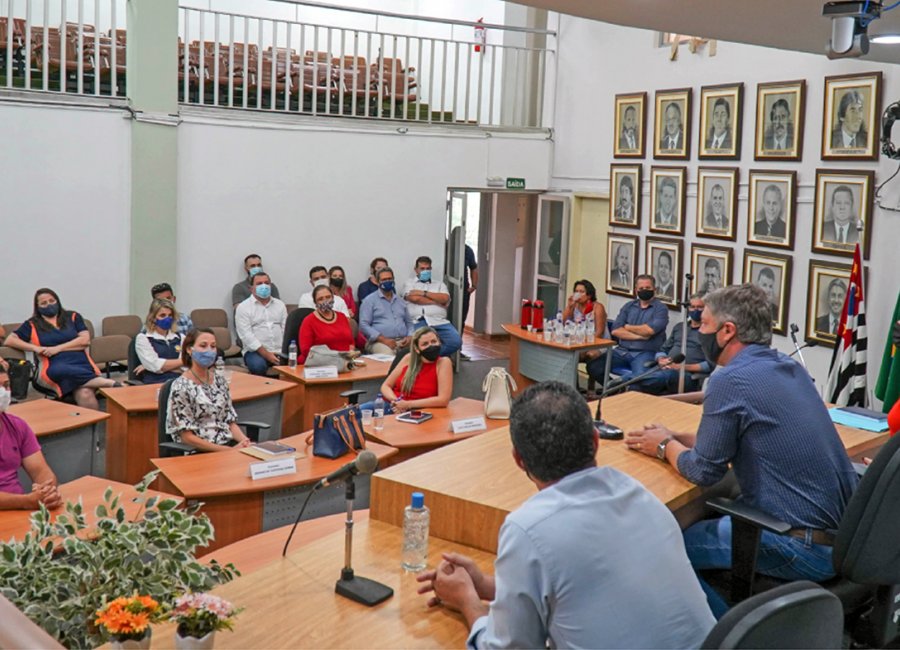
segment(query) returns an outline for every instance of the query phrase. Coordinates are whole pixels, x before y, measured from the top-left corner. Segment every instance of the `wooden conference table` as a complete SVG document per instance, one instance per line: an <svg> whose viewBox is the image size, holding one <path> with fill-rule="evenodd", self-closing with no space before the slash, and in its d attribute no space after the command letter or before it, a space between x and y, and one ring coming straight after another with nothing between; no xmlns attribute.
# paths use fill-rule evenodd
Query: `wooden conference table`
<svg viewBox="0 0 900 650"><path fill-rule="evenodd" d="M391 362L383 362L365 358L365 365L346 373L341 373L335 378L324 378L308 379L304 377L304 365L293 369L288 366L274 366L281 380L291 383L291 388L284 395L284 425L287 433L295 433L312 429L315 414L323 412L342 406L347 401L339 393L352 389L366 390L367 394L363 396L362 401L374 400L384 379L389 373Z"/></svg>
<svg viewBox="0 0 900 650"><path fill-rule="evenodd" d="M537 490L512 460L508 429L502 428L437 450L380 472L372 478L370 514L372 519L398 526L402 524L403 509L408 502L412 491L423 491L431 512L431 533L444 539L496 553L499 530L507 514L517 508ZM687 481L670 465L629 450L622 441L601 441L597 454L598 464L615 467L639 481L673 511L682 524L690 523L689 517L694 511L694 502L705 494L706 490ZM702 407L635 392L630 392L603 400L604 418L627 431L637 429L650 422L659 422L676 431L695 432L702 414ZM883 444L887 434L879 434L838 426L838 431L851 457Z"/></svg>
<svg viewBox="0 0 900 650"><path fill-rule="evenodd" d="M152 470L150 459L159 455L158 444L158 394L160 384L100 389L106 398L110 419L107 426L106 475L110 479L132 484L140 481L146 473ZM290 384L271 378L243 373L233 372L231 382L230 391L239 420L266 422L272 427L259 433L262 440L279 439L282 434L282 394L290 388Z"/></svg>
<svg viewBox="0 0 900 650"><path fill-rule="evenodd" d="M544 340L543 333L531 332L522 329L518 323L502 325L503 330L510 335L510 374L517 383L519 393L531 385L543 381L556 380L577 387L578 381L577 369L580 353L594 349L614 346L613 340L597 338L590 342L569 345ZM612 356L607 356L607 378Z"/></svg>
<svg viewBox="0 0 900 650"><path fill-rule="evenodd" d="M259 460L236 449L219 452L153 459L152 464L162 471L158 480L159 489L204 504L201 512L207 514L215 527L215 541L208 547L210 551L261 532L294 522L301 501L319 480L353 460L355 456L351 453L335 459L316 457L305 443L308 433L282 438L283 443L294 447L306 456L296 459L297 473L255 480L250 479L249 465ZM309 519L343 510L345 506L343 484L336 484L322 490L319 497L311 500L304 518ZM367 508L369 476L357 480L357 508ZM368 443L367 448L374 452L381 463L396 453L396 449L376 443Z"/></svg>

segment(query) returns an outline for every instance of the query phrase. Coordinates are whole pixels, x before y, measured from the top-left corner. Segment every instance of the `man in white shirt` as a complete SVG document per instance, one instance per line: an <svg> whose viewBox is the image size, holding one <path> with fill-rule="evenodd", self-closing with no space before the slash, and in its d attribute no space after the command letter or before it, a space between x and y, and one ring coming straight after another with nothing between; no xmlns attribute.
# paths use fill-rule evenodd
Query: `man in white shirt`
<svg viewBox="0 0 900 650"><path fill-rule="evenodd" d="M281 350L287 314L286 306L282 301L272 296L272 283L267 273L261 272L251 278L252 295L238 305L235 314L235 324L238 335L243 343L243 353L246 366L254 375L265 375L269 367L279 364L277 353Z"/></svg>
<svg viewBox="0 0 900 650"><path fill-rule="evenodd" d="M318 286L322 285L329 286L329 278L327 269L324 266L318 265L312 267L309 272L309 280L313 289ZM344 299L338 295L334 295L334 311L342 313L348 318L352 319L353 317ZM312 291L300 295L298 303L298 308L316 309Z"/></svg>
<svg viewBox="0 0 900 650"><path fill-rule="evenodd" d="M441 356L449 356L460 350L462 343L460 335L447 318L447 308L450 302L449 290L442 281L432 281L432 259L427 256L420 256L416 261L415 269L416 277L406 281L403 291L403 297L406 301L409 315L415 329L426 326L430 327L436 331L441 341Z"/></svg>

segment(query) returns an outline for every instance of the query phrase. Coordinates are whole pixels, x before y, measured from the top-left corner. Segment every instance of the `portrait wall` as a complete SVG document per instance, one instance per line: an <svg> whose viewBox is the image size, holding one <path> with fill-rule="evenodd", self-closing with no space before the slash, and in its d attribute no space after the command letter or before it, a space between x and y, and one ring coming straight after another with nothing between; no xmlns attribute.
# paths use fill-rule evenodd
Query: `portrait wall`
<svg viewBox="0 0 900 650"><path fill-rule="evenodd" d="M619 94L615 96L615 115L614 150L613 154L615 158L644 158L645 152L646 112L647 92Z"/></svg>
<svg viewBox="0 0 900 650"><path fill-rule="evenodd" d="M606 293L634 298L634 284L638 266L638 237L632 235L610 234L607 238L607 267L609 269Z"/></svg>
<svg viewBox="0 0 900 650"><path fill-rule="evenodd" d="M696 222L696 231L699 236L730 240L734 241L736 237L737 208L739 184L739 168L699 167L698 172L698 188Z"/></svg>
<svg viewBox="0 0 900 650"><path fill-rule="evenodd" d="M757 89L754 160L781 160L800 161L802 157L805 111L805 95L806 85L804 80L758 84Z"/></svg>
<svg viewBox="0 0 900 650"><path fill-rule="evenodd" d="M819 169L816 173L816 193L812 242L812 251L852 257L858 242L864 257L868 259L873 210L873 196L874 172L870 171Z"/></svg>
<svg viewBox="0 0 900 650"><path fill-rule="evenodd" d="M671 159L686 160L690 158L691 128L691 111L692 89L687 88L656 91L655 97L654 128L653 136L654 150L654 157L658 159Z"/></svg>
<svg viewBox="0 0 900 650"><path fill-rule="evenodd" d="M732 269L733 253L732 248L694 243L691 249L691 273L693 277L691 292L707 293L732 284Z"/></svg>
<svg viewBox="0 0 900 650"><path fill-rule="evenodd" d="M743 94L743 83L712 86L701 87L700 106L700 120L699 159L740 160L741 144Z"/></svg>
<svg viewBox="0 0 900 650"><path fill-rule="evenodd" d="M796 171L787 171L751 170L749 178L749 199L747 241L751 244L789 249L793 250L795 225L796 185Z"/></svg>
<svg viewBox="0 0 900 650"><path fill-rule="evenodd" d="M788 312L790 301L791 275L791 257L786 255L748 249L744 251L743 272L743 282L753 284L759 287L766 293L772 309L773 331L778 334L786 335L789 316Z"/></svg>
<svg viewBox="0 0 900 650"><path fill-rule="evenodd" d="M686 167L668 167L652 166L651 174L650 232L684 235L684 219L686 172Z"/></svg>
<svg viewBox="0 0 900 650"><path fill-rule="evenodd" d="M681 286L682 240L646 237L646 273L654 277L656 285L656 297L671 309L677 310L680 297Z"/></svg>
<svg viewBox="0 0 900 650"><path fill-rule="evenodd" d="M880 132L882 72L826 77L825 82L822 139L822 160L877 160L879 152Z"/></svg>
<svg viewBox="0 0 900 650"><path fill-rule="evenodd" d="M634 228L641 228L642 165L618 164L612 164L610 170L610 202L612 207L610 211L610 225Z"/></svg>
<svg viewBox="0 0 900 650"><path fill-rule="evenodd" d="M809 268L809 278L806 323L806 339L833 348L836 341L837 330L849 286L851 265L815 260L811 260Z"/></svg>

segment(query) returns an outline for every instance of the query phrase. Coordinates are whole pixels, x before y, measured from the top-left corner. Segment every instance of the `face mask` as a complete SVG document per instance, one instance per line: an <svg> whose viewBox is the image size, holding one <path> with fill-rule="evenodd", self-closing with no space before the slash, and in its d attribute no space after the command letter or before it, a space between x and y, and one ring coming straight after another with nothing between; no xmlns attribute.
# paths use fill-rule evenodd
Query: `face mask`
<svg viewBox="0 0 900 650"><path fill-rule="evenodd" d="M426 283L431 281L432 273L431 269L425 269L418 272L418 277L421 282L426 282Z"/></svg>
<svg viewBox="0 0 900 650"><path fill-rule="evenodd" d="M655 294L654 290L650 289L645 289L637 291L637 296L640 300L644 301L648 301L652 299Z"/></svg>
<svg viewBox="0 0 900 650"><path fill-rule="evenodd" d="M11 392L4 387L0 387L0 413L5 412L9 408L11 401Z"/></svg>
<svg viewBox="0 0 900 650"><path fill-rule="evenodd" d="M256 275L262 272L263 268L261 266L257 266L255 267L251 267L249 271L249 275L251 278Z"/></svg>
<svg viewBox="0 0 900 650"><path fill-rule="evenodd" d="M339 289L343 287L344 283L344 278L340 277L332 277L331 280L331 284Z"/></svg>
<svg viewBox="0 0 900 650"><path fill-rule="evenodd" d="M271 285L263 283L256 286L255 289L257 297L261 299L268 299L271 295Z"/></svg>
<svg viewBox="0 0 900 650"><path fill-rule="evenodd" d="M214 365L217 359L217 354L215 350L210 349L208 350L192 350L191 355L192 359L200 366L203 368L208 368Z"/></svg>
<svg viewBox="0 0 900 650"><path fill-rule="evenodd" d="M334 300L329 300L322 303L317 303L316 307L319 312L323 314L327 313L333 310L334 306Z"/></svg>
<svg viewBox="0 0 900 650"><path fill-rule="evenodd" d="M717 334L721 329L721 325L715 332L709 333L698 332L699 341L704 354L707 360L713 364L717 364L720 356L723 350L723 346L718 343Z"/></svg>
<svg viewBox="0 0 900 650"><path fill-rule="evenodd" d="M155 323L158 328L164 331L168 331L171 327L174 320L172 316L167 316L167 317L156 319Z"/></svg>
<svg viewBox="0 0 900 650"><path fill-rule="evenodd" d="M59 304L54 302L53 304L49 304L43 307L38 307L38 312L43 316L47 317L51 317L56 316L59 312Z"/></svg>
<svg viewBox="0 0 900 650"><path fill-rule="evenodd" d="M320 286L326 286L330 283L328 278L319 278L321 279L314 280L313 285L314 288Z"/></svg>
<svg viewBox="0 0 900 650"><path fill-rule="evenodd" d="M900 347L900 322L894 324L892 337L894 345Z"/></svg>
<svg viewBox="0 0 900 650"><path fill-rule="evenodd" d="M700 322L702 315L702 309L697 309L689 311L689 315L690 319L696 322Z"/></svg>
<svg viewBox="0 0 900 650"><path fill-rule="evenodd" d="M586 293L582 292L578 291L579 292L574 292L573 297L575 301L580 301L584 298L585 294Z"/></svg>
<svg viewBox="0 0 900 650"><path fill-rule="evenodd" d="M387 281L381 282L379 286L382 291L386 293L390 293L394 291L395 287L395 283L392 279L391 281Z"/></svg>
<svg viewBox="0 0 900 650"><path fill-rule="evenodd" d="M435 362L440 356L440 345L432 345L425 348L420 351L421 356L425 359L430 362Z"/></svg>

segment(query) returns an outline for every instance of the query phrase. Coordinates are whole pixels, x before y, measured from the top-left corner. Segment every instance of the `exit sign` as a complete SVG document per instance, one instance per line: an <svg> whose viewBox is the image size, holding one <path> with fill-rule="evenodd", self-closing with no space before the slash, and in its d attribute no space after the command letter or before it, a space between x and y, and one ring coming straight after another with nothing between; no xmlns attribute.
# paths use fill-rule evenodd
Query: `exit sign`
<svg viewBox="0 0 900 650"><path fill-rule="evenodd" d="M524 190L526 186L525 179L523 178L506 178L506 189L515 189Z"/></svg>

